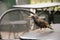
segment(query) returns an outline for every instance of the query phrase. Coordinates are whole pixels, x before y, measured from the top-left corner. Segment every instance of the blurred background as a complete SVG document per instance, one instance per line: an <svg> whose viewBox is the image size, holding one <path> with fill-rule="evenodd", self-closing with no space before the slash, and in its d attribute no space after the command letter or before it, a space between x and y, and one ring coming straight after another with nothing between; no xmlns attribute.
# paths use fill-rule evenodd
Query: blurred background
<svg viewBox="0 0 60 40"><path fill-rule="evenodd" d="M40 3L53 3L53 2L59 2L60 3L60 0L0 0L0 15L9 9L12 9L13 8L13 5L22 5L22 4L40 4ZM23 18L27 18L29 16L25 14L24 14L24 12L20 12L23 13L23 14L19 14L20 11L13 11L13 12L10 12L10 14L7 14L3 20L3 22L5 22L10 19L13 21L13 20L21 20L19 18L22 18L23 17ZM0 25L0 29L3 39L5 39L8 38L9 33L8 33L8 35L7 35L7 32L9 32L10 30L11 25ZM53 9L55 10L54 21L55 21L55 23L60 23L60 6L58 6ZM30 29L30 25L28 25L29 26L28 28L23 26L23 25L14 25L19 27L16 27L14 29L12 27L11 32L12 30L15 30L16 32L19 32L19 33L27 29L26 28L27 28L28 31ZM47 18L48 18L47 15L45 14L46 12L44 12L43 11L41 12L42 14L40 14L44 16L45 15L46 16L46 20L49 20ZM53 7L50 7L51 10ZM40 12L37 13L39 15ZM29 23L29 19L28 19L28 23ZM15 12L16 14L14 14ZM20 28L19 26L21 26ZM7 35L7 37L5 37ZM8 27L8 26L10 26ZM12 33L11 34L12 35ZM39 9L38 9L39 10ZM24 15L25 15L25 16ZM28 28L29 28L29 29ZM3 34L4 34L4 35ZM6 35L5 35L6 34ZM4 37L5 37L5 38Z"/></svg>

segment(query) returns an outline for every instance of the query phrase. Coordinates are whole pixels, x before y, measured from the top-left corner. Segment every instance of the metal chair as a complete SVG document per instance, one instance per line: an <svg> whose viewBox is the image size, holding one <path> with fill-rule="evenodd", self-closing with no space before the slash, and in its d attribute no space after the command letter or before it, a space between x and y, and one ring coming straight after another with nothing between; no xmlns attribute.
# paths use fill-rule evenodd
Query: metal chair
<svg viewBox="0 0 60 40"><path fill-rule="evenodd" d="M30 26L30 21L28 17L30 15L30 13L33 13L29 11L26 10L22 10L22 9L10 9L6 11L0 16L0 26L1 26L1 31L8 31L9 30L9 32L14 32L14 38L16 38L15 34L16 32L21 32L22 31L22 32L25 32L28 31L30 27L29 26ZM5 28L4 29L3 30L1 25L4 25ZM10 33L9 33L9 38L10 38ZM7 30L7 29L9 29ZM9 26L9 27L8 27ZM17 27L18 26L18 27ZM20 27L19 27L20 26ZM4 29L5 29L5 30Z"/></svg>
<svg viewBox="0 0 60 40"><path fill-rule="evenodd" d="M56 12L55 10L54 17L54 23L60 23L60 11L58 9Z"/></svg>

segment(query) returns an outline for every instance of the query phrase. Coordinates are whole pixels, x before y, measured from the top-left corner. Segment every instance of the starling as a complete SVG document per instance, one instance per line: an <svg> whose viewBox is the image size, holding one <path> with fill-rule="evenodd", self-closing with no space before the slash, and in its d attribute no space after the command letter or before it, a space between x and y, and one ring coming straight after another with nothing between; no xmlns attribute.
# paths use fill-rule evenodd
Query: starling
<svg viewBox="0 0 60 40"><path fill-rule="evenodd" d="M41 29L44 28L48 28L52 30L54 29L49 25L49 23L48 22L42 19L36 14L32 14L31 16L28 16L33 19L35 24Z"/></svg>

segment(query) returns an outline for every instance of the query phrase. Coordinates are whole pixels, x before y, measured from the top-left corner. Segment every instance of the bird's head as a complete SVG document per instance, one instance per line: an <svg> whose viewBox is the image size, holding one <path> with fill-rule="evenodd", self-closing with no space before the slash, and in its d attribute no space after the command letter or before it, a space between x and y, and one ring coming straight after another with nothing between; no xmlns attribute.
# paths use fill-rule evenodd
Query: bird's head
<svg viewBox="0 0 60 40"><path fill-rule="evenodd" d="M37 20L38 16L39 15L34 14L32 14L28 17L33 19L36 18Z"/></svg>

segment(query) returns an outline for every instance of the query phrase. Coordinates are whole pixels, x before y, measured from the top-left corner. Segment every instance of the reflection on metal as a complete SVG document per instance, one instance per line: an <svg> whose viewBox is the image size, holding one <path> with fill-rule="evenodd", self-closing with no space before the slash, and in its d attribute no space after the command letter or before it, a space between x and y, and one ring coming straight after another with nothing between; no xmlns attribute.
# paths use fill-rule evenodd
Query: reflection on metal
<svg viewBox="0 0 60 40"><path fill-rule="evenodd" d="M16 5L18 5L18 0L16 0Z"/></svg>

